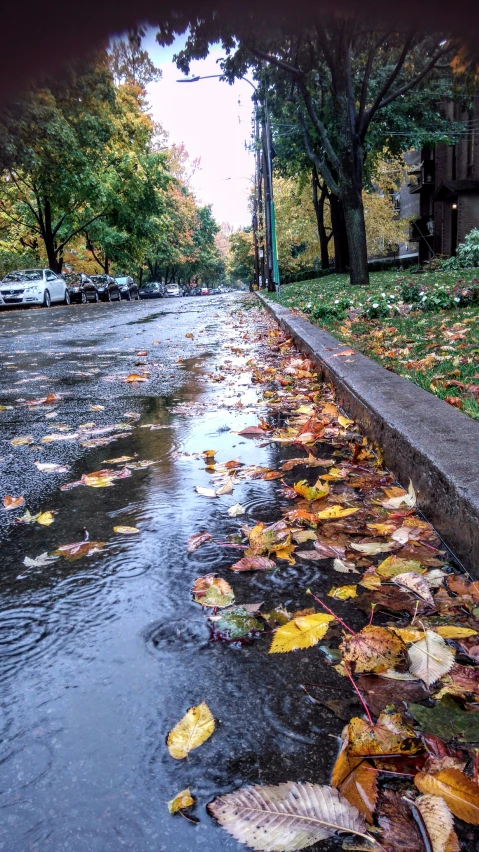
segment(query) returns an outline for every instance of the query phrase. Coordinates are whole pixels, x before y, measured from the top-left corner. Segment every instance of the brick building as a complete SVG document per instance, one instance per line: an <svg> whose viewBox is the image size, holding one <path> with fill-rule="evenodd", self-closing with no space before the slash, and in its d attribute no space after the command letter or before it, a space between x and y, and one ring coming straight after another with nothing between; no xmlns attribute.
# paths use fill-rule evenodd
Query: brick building
<svg viewBox="0 0 479 852"><path fill-rule="evenodd" d="M411 152L409 194L415 197L408 213L401 211L401 215L412 215L410 241L417 243L420 263L436 255L450 256L456 253L457 246L472 228L479 227L479 95L474 100L473 110L463 111L458 104L447 104L446 111L449 117L461 122L466 128L454 145L439 144L434 148L423 148L419 157L414 157L415 152Z"/></svg>

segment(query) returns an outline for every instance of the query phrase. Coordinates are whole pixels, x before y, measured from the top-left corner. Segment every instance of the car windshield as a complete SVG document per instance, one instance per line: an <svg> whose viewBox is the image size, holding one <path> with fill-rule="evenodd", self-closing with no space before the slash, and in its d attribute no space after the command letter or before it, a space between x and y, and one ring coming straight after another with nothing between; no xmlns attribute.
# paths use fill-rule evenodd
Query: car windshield
<svg viewBox="0 0 479 852"><path fill-rule="evenodd" d="M43 269L33 269L31 270L27 270L13 271L9 273L4 277L3 282L19 282L34 281L43 278Z"/></svg>
<svg viewBox="0 0 479 852"><path fill-rule="evenodd" d="M82 282L81 277L81 273L68 273L63 276L65 280L68 284L72 284L76 283L81 284Z"/></svg>
<svg viewBox="0 0 479 852"><path fill-rule="evenodd" d="M95 275L91 276L91 280L100 283L104 284L107 283L107 279L108 280L106 275L96 274L98 275Z"/></svg>
<svg viewBox="0 0 479 852"><path fill-rule="evenodd" d="M142 285L142 287L143 290L154 289L158 288L158 284L156 283L149 283Z"/></svg>
<svg viewBox="0 0 479 852"><path fill-rule="evenodd" d="M115 277L116 282L120 284L127 284L129 280L128 277L117 277L116 279Z"/></svg>

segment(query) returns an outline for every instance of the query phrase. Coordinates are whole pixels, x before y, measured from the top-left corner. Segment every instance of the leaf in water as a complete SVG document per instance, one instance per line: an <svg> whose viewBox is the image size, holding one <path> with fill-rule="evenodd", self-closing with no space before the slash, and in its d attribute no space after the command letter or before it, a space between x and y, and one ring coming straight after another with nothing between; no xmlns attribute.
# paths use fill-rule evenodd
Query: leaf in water
<svg viewBox="0 0 479 852"><path fill-rule="evenodd" d="M194 339L194 334L190 332L185 334L185 337L190 339Z"/></svg>
<svg viewBox="0 0 479 852"><path fill-rule="evenodd" d="M357 597L357 585L344 585L346 586L334 587L328 592L328 596L332 597L339 600L346 600L352 598Z"/></svg>
<svg viewBox="0 0 479 852"><path fill-rule="evenodd" d="M426 630L424 638L410 646L408 650L410 665L410 671L414 676L419 677L429 687L450 670L454 662L455 655L453 650L448 647L444 639L436 633L431 630Z"/></svg>
<svg viewBox="0 0 479 852"><path fill-rule="evenodd" d="M454 768L445 769L434 775L423 772L418 772L413 781L421 793L442 797L456 817L470 824L479 825L479 785L458 769Z"/></svg>
<svg viewBox="0 0 479 852"><path fill-rule="evenodd" d="M125 455L118 457L114 458L105 460L104 461L103 463L114 464L119 464L128 462L134 460L134 457Z"/></svg>
<svg viewBox="0 0 479 852"><path fill-rule="evenodd" d="M23 563L27 568L31 568L44 567L55 561L58 557L49 555L46 551L35 558L25 557Z"/></svg>
<svg viewBox="0 0 479 852"><path fill-rule="evenodd" d="M293 533L293 540L299 544L304 543L311 540L316 542L316 533L312 530L299 530Z"/></svg>
<svg viewBox="0 0 479 852"><path fill-rule="evenodd" d="M216 490L211 488L207 488L199 486L195 486L195 491L202 496L208 497L211 498L215 498L218 496Z"/></svg>
<svg viewBox="0 0 479 852"><path fill-rule="evenodd" d="M69 467L65 465L58 464L52 463L43 463L36 461L34 463L38 470L42 472L49 473L60 473L69 471Z"/></svg>
<svg viewBox="0 0 479 852"><path fill-rule="evenodd" d="M365 831L365 824L362 816L335 788L307 783L286 782L278 785L252 786L217 798L207 806L208 810L231 835L244 844L262 852L288 852L303 849L340 831L360 834Z"/></svg>
<svg viewBox="0 0 479 852"><path fill-rule="evenodd" d="M237 434L241 436L254 437L259 435L264 436L266 430L258 426L249 426L238 432Z"/></svg>
<svg viewBox="0 0 479 852"><path fill-rule="evenodd" d="M273 570L276 566L272 560L266 557L256 556L246 556L230 566L230 570L237 572L260 570L260 571Z"/></svg>
<svg viewBox="0 0 479 852"><path fill-rule="evenodd" d="M368 555L375 555L379 553L386 552L393 550L398 546L393 543L370 542L366 543L351 543L349 546L353 549L361 553Z"/></svg>
<svg viewBox="0 0 479 852"><path fill-rule="evenodd" d="M352 563L346 562L338 558L335 558L333 564L333 569L338 572L343 573L359 573Z"/></svg>
<svg viewBox="0 0 479 852"><path fill-rule="evenodd" d="M396 575L393 579L393 583L411 592L431 606L434 606L434 599L429 586L424 577L413 572L409 572Z"/></svg>
<svg viewBox="0 0 479 852"><path fill-rule="evenodd" d="M124 382L129 383L144 382L148 381L147 377L146 376L134 373L130 373L124 380Z"/></svg>
<svg viewBox="0 0 479 852"><path fill-rule="evenodd" d="M99 405L90 405L89 410L92 411L100 411L104 410L105 406Z"/></svg>
<svg viewBox="0 0 479 852"><path fill-rule="evenodd" d="M114 533L123 534L131 535L139 533L141 531L137 528L132 526L126 526L121 525L115 526L113 528Z"/></svg>
<svg viewBox="0 0 479 852"><path fill-rule="evenodd" d="M423 731L436 735L446 740L454 738L463 742L479 743L479 712L472 711L468 712L463 711L451 696L447 695L440 700L435 702L434 707L429 708L413 703L408 705L408 713L420 724Z"/></svg>
<svg viewBox="0 0 479 852"><path fill-rule="evenodd" d="M385 852L425 852L425 846L419 829L413 817L410 806L406 803L400 794L384 788L380 795L380 800L378 808L378 822L383 831L380 843Z"/></svg>
<svg viewBox="0 0 479 852"><path fill-rule="evenodd" d="M192 590L194 600L203 606L213 608L217 607L222 608L229 606L234 602L234 594L230 585L223 579L212 574L208 574L195 580Z"/></svg>
<svg viewBox="0 0 479 852"><path fill-rule="evenodd" d="M326 509L315 514L316 518L321 519L329 519L342 518L347 517L358 512L360 510L357 508L343 508L340 504L336 504Z"/></svg>
<svg viewBox="0 0 479 852"><path fill-rule="evenodd" d="M35 521L39 524L44 526L48 526L52 524L54 520L54 516L55 512L53 511L47 511L38 514L35 518Z"/></svg>
<svg viewBox="0 0 479 852"><path fill-rule="evenodd" d="M340 793L365 817L368 822L372 822L377 799L377 774L367 762L361 757L353 757L348 754L347 736L332 771L331 784L339 789Z"/></svg>
<svg viewBox="0 0 479 852"><path fill-rule="evenodd" d="M264 625L247 610L240 606L230 610L223 611L220 615L214 616L210 616L209 619L214 625L215 631L227 635L232 639L239 639L255 631L260 632L264 630Z"/></svg>
<svg viewBox="0 0 479 852"><path fill-rule="evenodd" d="M170 755L176 759L181 759L186 758L191 751L197 748L205 742L211 736L215 729L215 721L211 712L206 703L202 703L189 709L185 715L175 726L168 735L167 740L167 744Z"/></svg>
<svg viewBox="0 0 479 852"><path fill-rule="evenodd" d="M236 517L245 514L245 508L240 503L236 503L227 510L227 514L231 517Z"/></svg>
<svg viewBox="0 0 479 852"><path fill-rule="evenodd" d="M316 613L311 615L298 617L294 618L286 624L278 628L274 634L269 653L284 653L300 649L312 647L318 643L324 636L328 629L330 621L334 621L334 617L326 614Z"/></svg>
<svg viewBox="0 0 479 852"><path fill-rule="evenodd" d="M23 496L15 497L8 495L6 495L3 500L3 506L6 511L17 509L25 504L25 500Z"/></svg>
<svg viewBox="0 0 479 852"><path fill-rule="evenodd" d="M31 436L27 436L25 437L21 437L15 438L10 441L11 445L16 446L30 445L34 443L34 438Z"/></svg>
<svg viewBox="0 0 479 852"><path fill-rule="evenodd" d="M471 581L462 575L449 575L447 582L448 589L458 595L463 595L470 596L475 603L479 602L479 581Z"/></svg>
<svg viewBox="0 0 479 852"><path fill-rule="evenodd" d="M384 500L381 505L386 508L398 509L403 505L408 508L413 508L416 504L416 494L411 480L407 492L406 492L401 488L386 488L385 492L388 498L385 502Z"/></svg>
<svg viewBox="0 0 479 852"><path fill-rule="evenodd" d="M412 560L406 560L395 556L391 556L383 560L376 569L377 573L382 577L392 578L399 574L411 572L420 573L424 572L419 562Z"/></svg>
<svg viewBox="0 0 479 852"><path fill-rule="evenodd" d="M187 542L187 551L191 553L200 547L200 546L208 541L212 540L212 535L208 532L199 532L190 536Z"/></svg>
<svg viewBox="0 0 479 852"><path fill-rule="evenodd" d="M174 814L191 806L195 803L195 799L191 795L189 788L186 788L176 795L174 798L167 802L168 809L170 814Z"/></svg>
<svg viewBox="0 0 479 852"><path fill-rule="evenodd" d="M309 503L321 499L329 494L329 487L327 483L323 484L319 478L318 481L313 486L309 486L306 480L302 480L294 483L293 488L298 495L304 497Z"/></svg>
<svg viewBox="0 0 479 852"><path fill-rule="evenodd" d="M353 756L359 756L363 757L385 755L411 755L421 751L423 747L420 740L416 736L414 729L404 721L402 715L393 709L389 708L382 711L376 724L372 725L362 718L356 717L351 720L348 727L349 747L349 754Z"/></svg>
<svg viewBox="0 0 479 852"><path fill-rule="evenodd" d="M90 556L102 550L105 546L106 542L94 541L84 541L80 542L75 542L70 544L62 545L53 551L53 555L57 557L63 557L71 561L77 560L86 556Z"/></svg>
<svg viewBox="0 0 479 852"><path fill-rule="evenodd" d="M360 676L357 682L359 689L365 696L366 702L370 710L375 716L379 716L380 714L388 704L396 705L397 709L402 709L404 701L418 701L426 699L429 695L429 692L421 681L406 682L401 681L397 687L387 678L368 674Z"/></svg>
<svg viewBox="0 0 479 852"><path fill-rule="evenodd" d="M233 483L231 477L228 477L224 484L216 490L216 496L219 496L231 493L233 490Z"/></svg>
<svg viewBox="0 0 479 852"><path fill-rule="evenodd" d="M445 625L434 627L434 631L445 639L456 639L470 637L477 634L477 631L471 628L452 625Z"/></svg>
<svg viewBox="0 0 479 852"><path fill-rule="evenodd" d="M343 415L339 415L338 418L338 422L343 428L353 424L354 422L355 421Z"/></svg>
<svg viewBox="0 0 479 852"><path fill-rule="evenodd" d="M426 827L428 836L432 847L432 852L450 852L452 844L455 840L456 850L460 850L454 828L453 816L449 808L444 799L439 796L430 794L426 794L417 798L414 803L419 812Z"/></svg>
<svg viewBox="0 0 479 852"><path fill-rule="evenodd" d="M400 662L404 655L405 645L399 637L386 628L372 625L368 625L354 636L347 636L343 641L340 647L345 662L354 664L355 672L381 672L394 667Z"/></svg>

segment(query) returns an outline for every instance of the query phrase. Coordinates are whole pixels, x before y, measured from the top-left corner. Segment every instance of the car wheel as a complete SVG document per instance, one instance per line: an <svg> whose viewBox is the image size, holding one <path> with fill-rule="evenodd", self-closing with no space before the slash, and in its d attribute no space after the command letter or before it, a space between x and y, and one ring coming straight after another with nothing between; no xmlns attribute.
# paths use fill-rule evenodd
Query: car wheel
<svg viewBox="0 0 479 852"><path fill-rule="evenodd" d="M66 305L70 305L71 301L70 294L68 289L65 290L64 300L64 304Z"/></svg>
<svg viewBox="0 0 479 852"><path fill-rule="evenodd" d="M87 300L87 297L85 291L82 291L81 294L81 304L86 304Z"/></svg>
<svg viewBox="0 0 479 852"><path fill-rule="evenodd" d="M99 302L99 295L97 291L95 291L94 298L94 302L97 303Z"/></svg>
<svg viewBox="0 0 479 852"><path fill-rule="evenodd" d="M126 296L126 300L128 301L131 301L132 299L131 293L128 289Z"/></svg>
<svg viewBox="0 0 479 852"><path fill-rule="evenodd" d="M108 288L106 296L106 300L107 302L111 302L112 300L111 296L111 292Z"/></svg>
<svg viewBox="0 0 479 852"><path fill-rule="evenodd" d="M45 290L44 293L43 303L42 307L49 308L51 305L51 298L50 294L48 290Z"/></svg>

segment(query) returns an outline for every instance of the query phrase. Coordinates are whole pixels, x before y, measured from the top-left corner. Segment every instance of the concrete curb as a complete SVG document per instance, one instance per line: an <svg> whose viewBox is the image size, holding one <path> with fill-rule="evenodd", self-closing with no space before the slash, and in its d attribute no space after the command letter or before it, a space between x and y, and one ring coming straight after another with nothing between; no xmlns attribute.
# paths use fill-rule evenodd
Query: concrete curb
<svg viewBox="0 0 479 852"><path fill-rule="evenodd" d="M345 357L338 357L343 350L353 348L341 343L327 332L296 316L289 310L257 294L261 301L277 321L294 339L298 347L317 363L323 376L335 386L340 402L369 439L376 441L383 448L385 464L394 472L400 482L406 486L411 478L418 495L418 505L468 571L475 577L479 577L479 424L458 410L404 378L390 372L360 353Z"/></svg>

